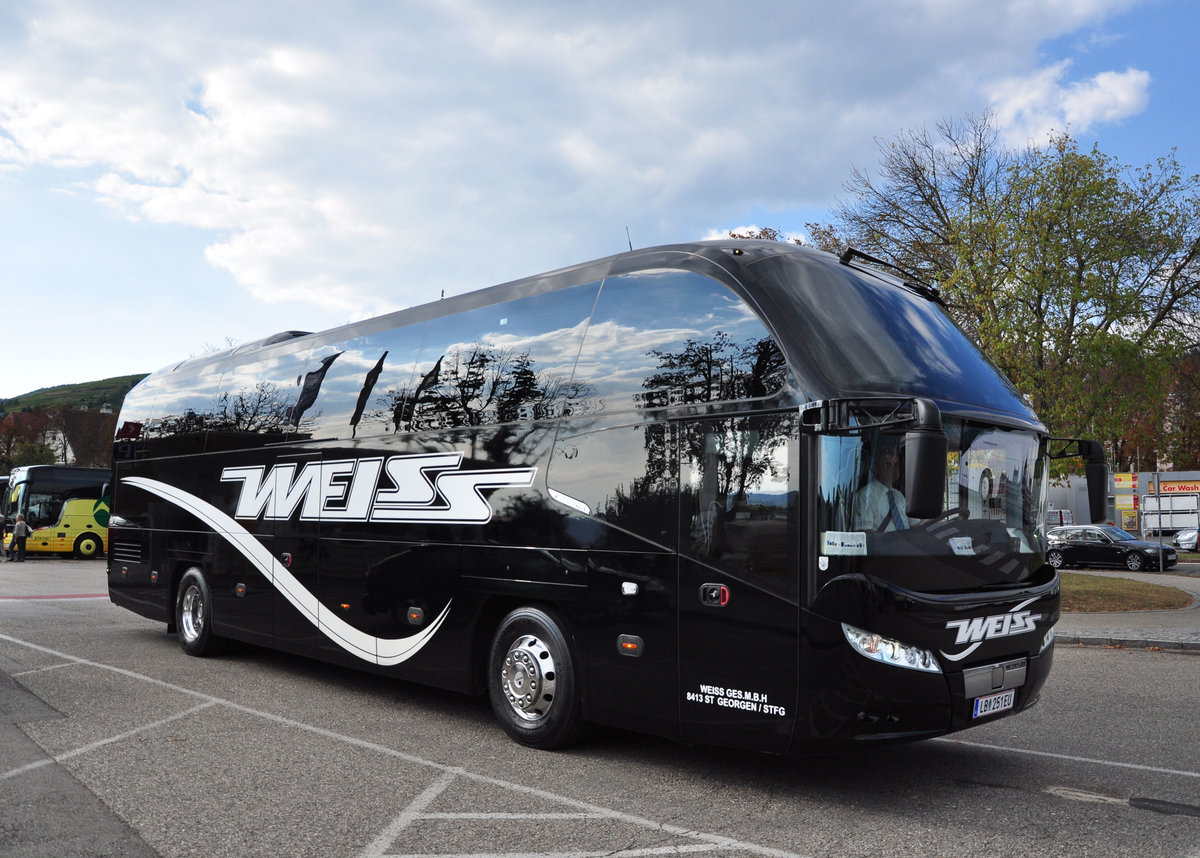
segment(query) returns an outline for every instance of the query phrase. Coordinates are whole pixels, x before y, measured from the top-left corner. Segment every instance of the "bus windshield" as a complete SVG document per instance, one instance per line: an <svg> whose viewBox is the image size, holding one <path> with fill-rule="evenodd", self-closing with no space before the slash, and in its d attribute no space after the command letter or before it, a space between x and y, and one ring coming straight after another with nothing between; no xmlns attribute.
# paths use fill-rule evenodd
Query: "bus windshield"
<svg viewBox="0 0 1200 858"><path fill-rule="evenodd" d="M925 591L962 589L965 584L981 585L1015 583L1029 579L1042 565L1040 553L1041 516L1047 485L1041 445L1035 432L994 427L968 420L950 419L943 421L949 441L946 470L944 515L925 520L909 517L906 507L904 434L879 429L821 437L819 461L819 569L826 580L840 573L863 572L905 587Z"/></svg>
<svg viewBox="0 0 1200 858"><path fill-rule="evenodd" d="M44 527L58 524L61 516L66 494L58 489L52 481L38 478L38 470L31 473L13 475L5 493L3 513L6 520L11 528L11 522L19 514L23 515L30 527Z"/></svg>
<svg viewBox="0 0 1200 858"><path fill-rule="evenodd" d="M989 411L1005 411L1027 422L1036 419L1021 396L974 343L970 341L936 302L864 268L841 265L806 254L776 255L756 265L756 273L776 285L769 293L778 306L771 319L793 352L811 354L815 359L793 368L811 398L848 397L859 394L912 395L965 404L986 403Z"/></svg>
<svg viewBox="0 0 1200 858"><path fill-rule="evenodd" d="M21 490L25 484L15 482L15 480L6 480L0 510L6 521L13 518L21 508L20 499Z"/></svg>

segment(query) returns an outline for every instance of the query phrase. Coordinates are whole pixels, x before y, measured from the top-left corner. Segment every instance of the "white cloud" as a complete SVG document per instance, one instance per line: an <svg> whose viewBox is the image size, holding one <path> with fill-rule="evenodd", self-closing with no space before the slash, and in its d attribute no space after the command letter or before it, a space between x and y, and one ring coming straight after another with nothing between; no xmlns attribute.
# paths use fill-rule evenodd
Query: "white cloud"
<svg viewBox="0 0 1200 858"><path fill-rule="evenodd" d="M875 138L982 107L983 93L1012 134L1032 137L1068 123L1077 131L1132 115L1145 106L1150 76L1133 68L1070 82L1068 61L1037 69L1037 48L1046 40L1103 22L1131 0L1001 0L986 5L930 0L893 4L848 0L836 7L780 1L740 13L723 3L679 1L597 6L535 2L515 10L467 0L434 4L300 5L282 16L269 5L217 2L191 7L148 3L65 0L33 6L22 34L7 37L0 59L0 176L36 166L63 170L61 183L141 223L184 226L212 234L203 257L260 301L301 301L352 317L621 250L627 225L639 245L693 238L715 224L765 220L770 212L828 204L852 166L875 161Z"/></svg>
<svg viewBox="0 0 1200 858"><path fill-rule="evenodd" d="M1142 112L1148 101L1151 77L1147 71L1130 68L1122 72L1102 72L1083 82L1071 83L1063 97L1063 109L1066 120L1072 128L1078 128L1082 131L1091 129L1096 123L1117 121Z"/></svg>
<svg viewBox="0 0 1200 858"><path fill-rule="evenodd" d="M1063 81L1072 65L1070 60L1063 60L1028 75L1011 77L993 84L988 91L998 121L1010 143L1019 145L1029 142L1043 144L1051 132L1085 133L1099 123L1118 121L1142 112L1148 102L1151 76L1143 70L1129 68L1122 72L1102 72L1082 81Z"/></svg>

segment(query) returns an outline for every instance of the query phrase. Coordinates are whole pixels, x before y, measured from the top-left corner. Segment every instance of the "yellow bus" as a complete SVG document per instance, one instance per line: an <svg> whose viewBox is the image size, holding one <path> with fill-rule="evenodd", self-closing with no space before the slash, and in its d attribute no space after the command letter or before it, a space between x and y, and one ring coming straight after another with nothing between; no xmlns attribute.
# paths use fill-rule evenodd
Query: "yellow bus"
<svg viewBox="0 0 1200 858"><path fill-rule="evenodd" d="M108 469L50 465L16 467L8 477L2 508L5 523L4 546L6 551L11 550L12 528L19 513L33 530L26 542L26 553L31 554L66 554L85 559L104 555L107 550L107 530L109 515L109 501L106 488L110 475Z"/></svg>

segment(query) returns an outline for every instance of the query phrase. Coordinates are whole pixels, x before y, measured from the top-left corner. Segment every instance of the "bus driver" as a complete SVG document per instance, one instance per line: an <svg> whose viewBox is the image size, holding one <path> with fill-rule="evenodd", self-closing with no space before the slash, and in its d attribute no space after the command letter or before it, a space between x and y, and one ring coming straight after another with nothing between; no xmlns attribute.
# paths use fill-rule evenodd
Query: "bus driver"
<svg viewBox="0 0 1200 858"><path fill-rule="evenodd" d="M900 471L899 438L879 435L872 447L871 471L867 483L855 492L853 500L853 520L855 529L881 532L898 530L910 528L910 521L906 514L906 500L902 492L895 487Z"/></svg>

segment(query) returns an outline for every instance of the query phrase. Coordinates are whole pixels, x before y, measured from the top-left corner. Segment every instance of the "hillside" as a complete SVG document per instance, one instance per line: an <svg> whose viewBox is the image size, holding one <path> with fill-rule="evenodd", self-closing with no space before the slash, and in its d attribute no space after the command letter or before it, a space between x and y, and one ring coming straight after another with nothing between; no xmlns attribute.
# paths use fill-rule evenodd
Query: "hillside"
<svg viewBox="0 0 1200 858"><path fill-rule="evenodd" d="M62 405L93 410L98 409L105 405L110 406L114 412L118 411L127 392L146 375L144 374L115 377L96 381L40 389L0 401L0 413L31 410L41 407L51 408Z"/></svg>

